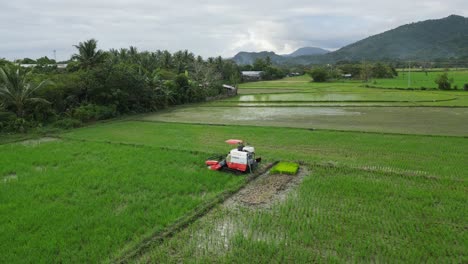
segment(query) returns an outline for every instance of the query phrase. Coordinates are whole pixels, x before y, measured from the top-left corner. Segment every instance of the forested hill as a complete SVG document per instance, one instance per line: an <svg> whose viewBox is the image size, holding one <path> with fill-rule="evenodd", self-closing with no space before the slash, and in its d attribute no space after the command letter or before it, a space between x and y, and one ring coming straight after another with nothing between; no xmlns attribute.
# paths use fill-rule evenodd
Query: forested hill
<svg viewBox="0 0 468 264"><path fill-rule="evenodd" d="M387 58L390 59L415 59L419 60L468 56L468 18L460 16L453 15L442 19L430 20L409 24L388 31L362 40L342 48L324 56L334 60L379 60Z"/></svg>
<svg viewBox="0 0 468 264"><path fill-rule="evenodd" d="M278 55L273 52L261 51L263 52L240 52L231 59L239 65L246 65L250 64L250 65L254 63L256 59L265 59L268 57L271 59L272 63L277 64L282 64L286 62L286 58L280 55Z"/></svg>
<svg viewBox="0 0 468 264"><path fill-rule="evenodd" d="M266 59L268 56L272 62L276 64L284 64L290 62L294 58L302 56L319 55L325 54L330 51L320 48L314 47L304 47L298 49L291 54L279 55L273 52L261 51L263 52L240 52L233 57L233 59L236 63L240 65L253 64L256 59Z"/></svg>
<svg viewBox="0 0 468 264"><path fill-rule="evenodd" d="M331 63L339 61L357 61L368 60L372 61L387 60L409 60L428 61L438 59L468 57L468 18L462 16L452 15L445 18L425 21L404 25L399 27L364 39L344 47L336 51L318 55L312 55L298 56L294 57L277 55L271 52L252 53L241 52L233 58L239 64L249 64L257 57L266 57L271 53L271 58L273 63L282 64L299 64L303 65L323 63ZM243 60L238 60L241 56Z"/></svg>

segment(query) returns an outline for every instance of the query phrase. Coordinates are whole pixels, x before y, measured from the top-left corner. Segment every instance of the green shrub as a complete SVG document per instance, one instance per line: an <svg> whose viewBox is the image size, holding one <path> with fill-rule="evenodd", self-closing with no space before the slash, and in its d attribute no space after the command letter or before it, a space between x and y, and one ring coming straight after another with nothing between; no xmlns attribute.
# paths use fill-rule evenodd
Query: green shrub
<svg viewBox="0 0 468 264"><path fill-rule="evenodd" d="M451 79L449 79L448 75L446 72L440 75L439 75L435 81L435 82L440 90L450 90L451 88L451 83L454 81Z"/></svg>
<svg viewBox="0 0 468 264"><path fill-rule="evenodd" d="M117 113L115 105L105 106L99 105L89 104L87 105L83 105L77 108L73 111L73 117L76 119L80 120L81 122L85 122L101 120L110 118L115 117Z"/></svg>
<svg viewBox="0 0 468 264"><path fill-rule="evenodd" d="M466 91L468 91L468 83L464 84L463 90L464 89Z"/></svg>
<svg viewBox="0 0 468 264"><path fill-rule="evenodd" d="M77 128L81 126L82 124L83 123L79 120L71 118L67 118L56 121L53 125L55 127L65 129Z"/></svg>
<svg viewBox="0 0 468 264"><path fill-rule="evenodd" d="M14 119L16 115L14 113L10 112L0 112L0 122L5 122L10 121Z"/></svg>
<svg viewBox="0 0 468 264"><path fill-rule="evenodd" d="M310 76L312 77L314 82L324 82L328 80L329 76L327 70L322 68L315 68L310 72Z"/></svg>
<svg viewBox="0 0 468 264"><path fill-rule="evenodd" d="M20 118L16 118L16 115L10 112L0 112L0 131L7 132L25 132L30 128L31 124L24 119Z"/></svg>
<svg viewBox="0 0 468 264"><path fill-rule="evenodd" d="M286 174L293 175L297 174L297 172L299 168L299 164L291 162L279 162L278 164L273 167L270 171L271 174Z"/></svg>
<svg viewBox="0 0 468 264"><path fill-rule="evenodd" d="M10 120L10 113L8 112L0 112L0 131L6 131L8 121Z"/></svg>
<svg viewBox="0 0 468 264"><path fill-rule="evenodd" d="M30 129L36 126L34 123L30 122L23 118L14 118L13 120L9 121L6 122L5 129L6 131L23 133L27 132Z"/></svg>

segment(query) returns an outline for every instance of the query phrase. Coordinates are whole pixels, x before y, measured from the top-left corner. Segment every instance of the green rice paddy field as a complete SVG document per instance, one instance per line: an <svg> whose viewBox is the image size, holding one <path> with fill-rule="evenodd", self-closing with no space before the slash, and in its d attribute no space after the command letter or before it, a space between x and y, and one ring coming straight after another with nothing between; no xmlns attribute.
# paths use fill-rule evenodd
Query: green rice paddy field
<svg viewBox="0 0 468 264"><path fill-rule="evenodd" d="M0 231L0 263L99 262L111 258L126 247L139 242L144 238L163 229L183 215L227 189L238 187L243 179L229 175L220 176L216 173L207 171L201 162L205 157L196 153L165 150L148 146L138 146L102 143L85 141L65 140L50 140L0 145Z"/></svg>
<svg viewBox="0 0 468 264"><path fill-rule="evenodd" d="M392 88L397 88L401 87L410 88L437 88L437 84L433 81L444 71L428 71L427 73L419 71L413 72L409 72L406 70L402 71L399 71L399 75L395 78L391 79L376 79L371 81L371 85L379 87ZM455 85L461 90L464 84L468 84L468 70L461 70L457 71L448 71L449 78L453 78L452 89Z"/></svg>
<svg viewBox="0 0 468 264"><path fill-rule="evenodd" d="M111 262L124 258L130 262L147 263L206 263L345 262L464 263L468 262L467 207L468 150L467 105L465 92L399 91L363 87L358 83L312 84L304 76L276 81L243 84L239 97L108 122L34 139L10 143L24 137L1 138L0 150L0 263ZM198 209L213 201L223 193L239 189L246 184L246 176L208 171L203 161L214 154L225 154L230 148L224 141L229 138L240 138L252 143L266 164L276 161L300 162L304 176L300 184L267 208L242 207L234 209L221 204L183 229L164 239L152 240ZM312 129L308 126L288 125L288 123L329 124L326 130ZM255 111L253 120L235 120L228 117L234 113L247 116ZM269 104L261 106L242 106L248 102ZM359 99L345 97L351 94Z"/></svg>
<svg viewBox="0 0 468 264"><path fill-rule="evenodd" d="M241 88L251 89L266 88L276 88L292 90L298 90L310 88L314 88L321 89L331 87L335 89L341 87L349 87L351 86L364 88L366 85L385 88L390 88L409 89L407 88L418 89L423 88L436 89L437 85L434 80L445 71L441 70L437 71L429 71L426 73L421 71L409 72L401 69L397 77L389 79L371 79L368 83L364 83L361 81L344 81L331 84L329 83L310 83L311 78L307 75L296 77L292 77L277 81L269 82L261 82L245 83L241 85ZM452 87L456 85L460 91L462 90L464 84L468 83L468 70L459 70L455 71L448 71L449 78L453 78L453 82ZM407 82L409 78L411 82Z"/></svg>

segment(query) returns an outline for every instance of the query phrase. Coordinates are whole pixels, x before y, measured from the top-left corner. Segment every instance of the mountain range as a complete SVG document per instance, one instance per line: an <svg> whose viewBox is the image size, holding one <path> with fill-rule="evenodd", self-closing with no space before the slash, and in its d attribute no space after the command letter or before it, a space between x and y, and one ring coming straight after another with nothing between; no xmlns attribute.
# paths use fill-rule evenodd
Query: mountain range
<svg viewBox="0 0 468 264"><path fill-rule="evenodd" d="M281 55L266 51L260 52L240 52L232 58L235 62L241 65L251 64L258 58L265 58L269 56L273 63L278 64L294 64L303 65L325 63L331 63L339 61L358 61L367 60L371 61L384 60L410 60L427 61L437 59L456 58L468 56L468 18L462 16L452 15L445 18L430 20L404 25L396 28L364 39L351 44L332 52L320 48L310 47L301 48L291 54Z"/></svg>
<svg viewBox="0 0 468 264"><path fill-rule="evenodd" d="M253 64L256 59L260 58L264 59L270 57L271 61L276 64L282 64L287 63L295 58L303 56L313 56L326 54L330 52L330 51L321 48L313 47L304 47L297 50L290 54L279 55L275 53L270 51L254 52L240 52L234 56L233 60L240 65Z"/></svg>

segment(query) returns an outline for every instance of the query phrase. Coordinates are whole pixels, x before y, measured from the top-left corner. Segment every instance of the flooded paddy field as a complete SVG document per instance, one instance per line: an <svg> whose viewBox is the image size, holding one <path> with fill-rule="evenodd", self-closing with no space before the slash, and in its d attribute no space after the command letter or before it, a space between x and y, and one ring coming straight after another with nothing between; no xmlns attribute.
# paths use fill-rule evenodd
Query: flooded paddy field
<svg viewBox="0 0 468 264"><path fill-rule="evenodd" d="M376 91L368 91L367 93L343 92L313 93L314 92L306 93L291 93L269 94L242 95L232 99L224 100L227 101L250 102L309 102L307 101L316 102L396 102L432 102L441 101L454 100L458 97L449 94L427 93L403 91L405 92L386 91L382 92Z"/></svg>
<svg viewBox="0 0 468 264"><path fill-rule="evenodd" d="M441 135L468 136L468 108L409 107L207 107L200 106L192 107L175 108L164 112L143 116L140 120L152 121L217 124L266 126L293 127L317 129L343 130L375 132Z"/></svg>

